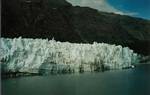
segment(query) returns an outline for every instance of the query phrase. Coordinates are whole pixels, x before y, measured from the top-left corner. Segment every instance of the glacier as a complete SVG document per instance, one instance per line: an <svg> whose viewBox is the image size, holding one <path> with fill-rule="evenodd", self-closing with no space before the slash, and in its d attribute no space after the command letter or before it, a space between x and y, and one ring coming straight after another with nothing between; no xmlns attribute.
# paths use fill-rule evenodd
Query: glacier
<svg viewBox="0 0 150 95"><path fill-rule="evenodd" d="M39 73L44 73L48 74L53 72L54 73L59 73L78 72L99 71L103 69L120 69L128 67L130 67L135 64L139 64L140 55L139 55L132 50L127 47L123 47L119 45L111 45L104 43L99 43L95 42L92 44L75 43L63 42L55 41L54 39L50 40L46 39L38 39L24 38L18 37L20 38L12 38L14 39L8 38L0 38L0 54L1 66L2 72L18 72Z"/></svg>

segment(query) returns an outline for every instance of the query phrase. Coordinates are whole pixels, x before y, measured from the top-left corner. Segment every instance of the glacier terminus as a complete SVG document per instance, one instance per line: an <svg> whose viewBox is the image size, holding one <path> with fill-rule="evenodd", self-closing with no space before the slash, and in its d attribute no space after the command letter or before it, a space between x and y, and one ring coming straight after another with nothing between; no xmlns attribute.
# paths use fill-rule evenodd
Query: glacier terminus
<svg viewBox="0 0 150 95"><path fill-rule="evenodd" d="M97 71L101 71L105 69L120 69L124 68L131 67L134 65L139 63L140 55L139 55L132 50L127 47L123 47L119 45L111 45L104 43L99 43L95 42L92 44L75 43L63 42L56 41L52 39L53 40L43 39L36 39L24 38L18 37L20 38L12 38L14 39L8 38L1 38L0 40L1 44L0 49L0 58L2 66L2 72L17 72L38 73L44 74L57 73L63 73L82 72Z"/></svg>

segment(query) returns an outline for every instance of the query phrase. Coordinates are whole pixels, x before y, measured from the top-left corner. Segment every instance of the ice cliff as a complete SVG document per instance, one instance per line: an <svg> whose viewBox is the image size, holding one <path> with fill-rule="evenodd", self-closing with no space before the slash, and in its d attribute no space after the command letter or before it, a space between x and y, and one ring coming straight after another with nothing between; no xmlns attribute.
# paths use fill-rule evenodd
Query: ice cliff
<svg viewBox="0 0 150 95"><path fill-rule="evenodd" d="M73 72L92 71L99 71L106 68L109 69L120 69L124 68L129 67L139 62L139 55L135 53L127 47L123 48L122 46L109 45L109 44L102 43L98 43L94 42L93 44L80 44L65 42L59 42L54 40L40 39L27 39L23 38L19 37L21 38L8 39L10 38L1 38L0 41L1 45L0 46L0 57L2 69L2 72L19 72L40 73L52 73L50 72L57 73Z"/></svg>

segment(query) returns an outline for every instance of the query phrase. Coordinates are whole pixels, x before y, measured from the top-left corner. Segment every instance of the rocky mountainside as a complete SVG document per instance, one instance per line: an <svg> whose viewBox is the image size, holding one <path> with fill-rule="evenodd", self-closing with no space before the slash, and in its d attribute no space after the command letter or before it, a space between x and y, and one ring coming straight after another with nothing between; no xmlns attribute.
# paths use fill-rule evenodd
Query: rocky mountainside
<svg viewBox="0 0 150 95"><path fill-rule="evenodd" d="M119 15L111 13L100 12L94 9L86 7L73 6L64 0L2 0L2 37L7 37L12 38L21 36L24 38L46 38L51 39L54 37L55 40L64 41L66 41L78 43L93 43L94 41L99 42L103 42L111 44L118 44L123 46L127 46L134 50L135 52L143 54L150 54L150 21L139 18L136 18L128 16Z"/></svg>

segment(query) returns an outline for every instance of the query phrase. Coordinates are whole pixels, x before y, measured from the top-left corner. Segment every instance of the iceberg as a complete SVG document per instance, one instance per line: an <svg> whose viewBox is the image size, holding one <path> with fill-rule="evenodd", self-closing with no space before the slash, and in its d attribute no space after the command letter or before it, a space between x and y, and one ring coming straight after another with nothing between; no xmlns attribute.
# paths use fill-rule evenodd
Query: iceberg
<svg viewBox="0 0 150 95"><path fill-rule="evenodd" d="M96 71L100 71L106 69L120 69L128 67L132 67L132 65L139 63L139 55L132 50L127 47L123 47L119 45L118 46L114 45L110 45L105 43L99 43L95 42L92 44L73 43L65 42L61 42L53 40L43 39L36 39L24 38L18 37L20 38L9 39L11 38L1 38L0 41L0 54L1 66L2 72L21 72L49 74L50 73L62 73L79 72Z"/></svg>

